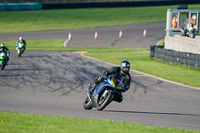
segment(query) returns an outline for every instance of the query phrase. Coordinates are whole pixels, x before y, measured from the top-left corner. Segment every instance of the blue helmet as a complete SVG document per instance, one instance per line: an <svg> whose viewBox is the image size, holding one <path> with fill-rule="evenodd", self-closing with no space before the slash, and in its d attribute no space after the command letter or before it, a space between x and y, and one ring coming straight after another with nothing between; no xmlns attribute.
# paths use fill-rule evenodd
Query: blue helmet
<svg viewBox="0 0 200 133"><path fill-rule="evenodd" d="M127 74L128 72L129 74L130 68L130 63L127 61L122 61L120 65L120 67L121 71Z"/></svg>

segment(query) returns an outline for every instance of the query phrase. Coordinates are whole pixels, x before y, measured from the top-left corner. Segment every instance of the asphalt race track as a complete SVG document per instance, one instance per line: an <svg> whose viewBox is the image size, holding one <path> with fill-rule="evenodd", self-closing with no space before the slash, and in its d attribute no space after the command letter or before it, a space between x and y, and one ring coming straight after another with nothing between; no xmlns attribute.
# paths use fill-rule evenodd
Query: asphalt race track
<svg viewBox="0 0 200 133"><path fill-rule="evenodd" d="M138 123L142 123L148 125L155 125L169 127L193 129L200 129L200 90L176 84L132 70L131 72L132 78L131 88L127 92L123 94L124 100L121 104L114 102L112 103L102 111L98 111L94 108L89 111L83 109L82 104L86 97L86 89L89 83L93 82L95 77L102 74L104 70L113 66L112 64L93 59L77 53L61 51L26 51L19 59L15 51L11 51L11 55L9 63L3 71L0 71L0 109L6 111L43 114L86 118L92 118L105 119Z"/></svg>
<svg viewBox="0 0 200 133"><path fill-rule="evenodd" d="M61 39L65 40L69 37L68 36L71 32L72 40L67 43L67 46L78 46L99 47L113 47L134 48L150 48L151 45L155 45L158 41L164 38L165 34L165 26L166 26L165 22L158 22L160 23L155 23L139 24L131 25L119 26L95 28L83 29L66 30L50 31L31 32L9 33L0 33L0 39L1 41L8 40L12 40L16 41L21 35L25 40L32 40L53 39ZM119 33L121 29L122 31L123 38L119 38ZM95 32L99 33L98 34L98 39L94 39ZM143 38L144 29L146 29L146 32L147 36Z"/></svg>

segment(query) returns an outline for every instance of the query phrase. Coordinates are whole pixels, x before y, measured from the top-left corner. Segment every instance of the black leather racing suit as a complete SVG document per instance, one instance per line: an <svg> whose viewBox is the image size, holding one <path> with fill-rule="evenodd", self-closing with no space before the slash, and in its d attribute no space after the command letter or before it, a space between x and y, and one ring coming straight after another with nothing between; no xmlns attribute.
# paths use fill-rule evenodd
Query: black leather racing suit
<svg viewBox="0 0 200 133"><path fill-rule="evenodd" d="M105 71L103 75L96 78L95 77L95 82L92 86L90 91L92 91L93 93L94 90L98 85L100 83L106 79L109 78L107 77L113 74L115 74L115 75L120 77L122 82L123 82L125 88L125 92L124 90L125 93L130 87L131 79L131 77L129 73L124 74L126 73L122 73L121 69L119 68L121 67L113 67ZM122 102L123 98L122 94L120 92L119 95L117 99L115 99L115 101L120 102Z"/></svg>

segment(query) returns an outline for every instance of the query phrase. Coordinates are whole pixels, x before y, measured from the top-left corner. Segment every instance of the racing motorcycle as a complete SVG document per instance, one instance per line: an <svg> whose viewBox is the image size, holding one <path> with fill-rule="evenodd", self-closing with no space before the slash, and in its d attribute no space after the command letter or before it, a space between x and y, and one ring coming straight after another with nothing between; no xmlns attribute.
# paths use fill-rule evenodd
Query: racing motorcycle
<svg viewBox="0 0 200 133"><path fill-rule="evenodd" d="M24 53L25 49L25 46L23 42L19 42L17 45L17 50L16 48L18 56L18 57L22 57L20 56Z"/></svg>
<svg viewBox="0 0 200 133"><path fill-rule="evenodd" d="M2 71L4 69L6 65L7 53L4 52L0 52L0 67Z"/></svg>
<svg viewBox="0 0 200 133"><path fill-rule="evenodd" d="M113 101L119 97L120 93L124 91L124 85L121 80L114 75L109 76L106 80L102 82L97 86L93 92L91 97L89 96L89 92L87 92L87 96L83 104L83 108L87 110L91 110L94 107L96 107L98 111L101 111ZM90 89L91 85L89 85L88 87L88 91Z"/></svg>

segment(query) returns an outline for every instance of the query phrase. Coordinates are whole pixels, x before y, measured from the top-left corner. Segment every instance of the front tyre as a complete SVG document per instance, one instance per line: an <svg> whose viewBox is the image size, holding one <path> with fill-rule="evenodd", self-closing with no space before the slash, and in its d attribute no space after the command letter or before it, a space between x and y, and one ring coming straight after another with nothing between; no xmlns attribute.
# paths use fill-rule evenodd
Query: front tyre
<svg viewBox="0 0 200 133"><path fill-rule="evenodd" d="M1 65L1 70L5 69L4 68L4 65L2 63Z"/></svg>
<svg viewBox="0 0 200 133"><path fill-rule="evenodd" d="M18 57L21 57L21 49L18 49L17 54L18 52Z"/></svg>
<svg viewBox="0 0 200 133"><path fill-rule="evenodd" d="M98 101L97 105L97 109L98 111L102 111L110 102L113 94L112 93L112 92L108 90L109 91L105 90L106 92L106 94L104 94L105 92L101 95Z"/></svg>
<svg viewBox="0 0 200 133"><path fill-rule="evenodd" d="M5 65L4 61L2 61L1 66L1 70L4 70Z"/></svg>
<svg viewBox="0 0 200 133"><path fill-rule="evenodd" d="M18 57L21 57L21 53L20 54L19 52Z"/></svg>
<svg viewBox="0 0 200 133"><path fill-rule="evenodd" d="M87 97L84 102L83 104L83 108L86 110L91 110L93 107L92 103L88 96Z"/></svg>

